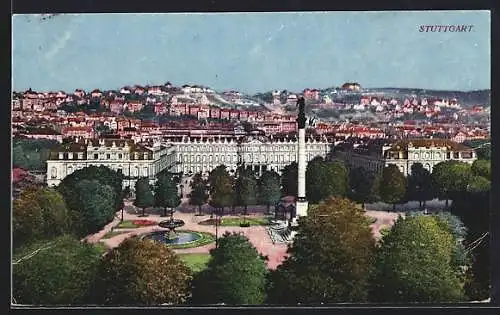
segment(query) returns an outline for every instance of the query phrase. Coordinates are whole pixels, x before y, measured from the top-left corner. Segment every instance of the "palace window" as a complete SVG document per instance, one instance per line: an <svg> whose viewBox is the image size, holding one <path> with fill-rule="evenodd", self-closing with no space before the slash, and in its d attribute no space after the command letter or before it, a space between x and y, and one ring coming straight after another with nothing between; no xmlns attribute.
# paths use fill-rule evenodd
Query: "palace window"
<svg viewBox="0 0 500 315"><path fill-rule="evenodd" d="M473 158L473 152L471 151L469 152L463 152L461 153L461 157L465 159L469 159Z"/></svg>
<svg viewBox="0 0 500 315"><path fill-rule="evenodd" d="M52 179L56 179L57 177L57 171L56 167L52 167L51 170L51 177Z"/></svg>
<svg viewBox="0 0 500 315"><path fill-rule="evenodd" d="M107 154L106 155L106 159L108 159L109 160L111 156L109 153Z"/></svg>
<svg viewBox="0 0 500 315"><path fill-rule="evenodd" d="M93 154L93 159L98 159L98 154L96 153Z"/></svg>
<svg viewBox="0 0 500 315"><path fill-rule="evenodd" d="M120 153L119 155L118 153L118 159L122 159L123 157L124 156Z"/></svg>

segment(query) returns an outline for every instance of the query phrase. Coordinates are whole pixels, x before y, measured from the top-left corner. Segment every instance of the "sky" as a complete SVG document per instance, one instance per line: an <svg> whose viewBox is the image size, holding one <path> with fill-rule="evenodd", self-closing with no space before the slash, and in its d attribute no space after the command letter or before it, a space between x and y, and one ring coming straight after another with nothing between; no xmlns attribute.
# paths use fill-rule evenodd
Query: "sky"
<svg viewBox="0 0 500 315"><path fill-rule="evenodd" d="M273 90L300 91L305 88L324 88L341 85L345 82L358 82L363 87L399 87L464 91L490 88L490 11L430 11L338 12L179 14L96 14L58 15L43 21L39 15L13 15L12 62L13 89L17 92L31 88L36 91L114 89L127 85L165 84L169 80L173 85L194 84L207 86L219 91L232 89L251 94ZM473 25L472 32L419 32L420 25Z"/></svg>

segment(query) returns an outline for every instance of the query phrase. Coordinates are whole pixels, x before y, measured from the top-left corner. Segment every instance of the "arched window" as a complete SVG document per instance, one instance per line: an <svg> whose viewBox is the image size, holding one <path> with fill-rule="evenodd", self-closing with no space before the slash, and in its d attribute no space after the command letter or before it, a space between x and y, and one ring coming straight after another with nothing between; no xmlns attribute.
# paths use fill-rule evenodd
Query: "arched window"
<svg viewBox="0 0 500 315"><path fill-rule="evenodd" d="M56 167L52 167L51 170L51 177L52 179L56 179L57 177L57 169Z"/></svg>
<svg viewBox="0 0 500 315"><path fill-rule="evenodd" d="M148 167L144 167L143 170L143 176L148 176Z"/></svg>
<svg viewBox="0 0 500 315"><path fill-rule="evenodd" d="M133 172L133 176L139 176L139 168L138 166L134 166Z"/></svg>
<svg viewBox="0 0 500 315"><path fill-rule="evenodd" d="M68 175L72 173L73 171L73 167L72 166L68 166L68 167L67 171Z"/></svg>

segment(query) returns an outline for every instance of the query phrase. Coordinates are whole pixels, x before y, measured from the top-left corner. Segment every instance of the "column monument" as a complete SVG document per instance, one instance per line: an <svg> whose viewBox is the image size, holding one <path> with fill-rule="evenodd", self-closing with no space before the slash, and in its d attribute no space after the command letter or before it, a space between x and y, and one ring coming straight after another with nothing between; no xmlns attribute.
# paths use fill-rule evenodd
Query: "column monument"
<svg viewBox="0 0 500 315"><path fill-rule="evenodd" d="M298 116L296 120L298 124L298 189L296 207L296 215L300 217L301 216L307 216L308 206L308 202L306 198L305 181L306 167L306 163L305 130L306 121L305 110L305 101L303 97L300 97L297 102L297 106L299 111Z"/></svg>

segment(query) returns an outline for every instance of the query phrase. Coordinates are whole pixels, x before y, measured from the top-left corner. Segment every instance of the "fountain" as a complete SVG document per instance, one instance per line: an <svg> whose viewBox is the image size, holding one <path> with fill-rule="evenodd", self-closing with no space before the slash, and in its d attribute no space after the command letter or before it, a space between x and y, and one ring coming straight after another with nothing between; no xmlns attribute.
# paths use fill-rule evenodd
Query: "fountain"
<svg viewBox="0 0 500 315"><path fill-rule="evenodd" d="M196 232L186 231L182 231L178 232L174 230L185 225L184 221L180 219L173 219L173 212L176 210L170 210L170 219L162 221L158 223L159 227L167 229L167 230L151 232L141 237L143 239L148 239L161 242L169 246L176 246L185 245L199 241L204 238L203 234Z"/></svg>

